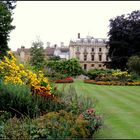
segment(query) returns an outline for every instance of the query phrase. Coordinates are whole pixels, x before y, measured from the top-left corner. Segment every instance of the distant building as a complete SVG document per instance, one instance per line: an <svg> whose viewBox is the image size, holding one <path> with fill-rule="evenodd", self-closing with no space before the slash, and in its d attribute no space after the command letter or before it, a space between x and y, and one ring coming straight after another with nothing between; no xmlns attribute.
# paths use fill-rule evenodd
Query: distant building
<svg viewBox="0 0 140 140"><path fill-rule="evenodd" d="M25 46L21 46L21 48L18 48L17 51L14 52L15 56L17 57L20 62L24 62L29 60L30 58L30 49L28 48L23 47Z"/></svg>
<svg viewBox="0 0 140 140"><path fill-rule="evenodd" d="M64 45L62 42L60 47L56 46L54 53L55 56L58 56L62 59L68 60L69 58L69 47L64 46Z"/></svg>
<svg viewBox="0 0 140 140"><path fill-rule="evenodd" d="M57 46L56 44L51 46L50 47L50 42L47 42L47 46L44 50L44 52L45 58L49 58L54 56L58 56L62 59L69 59L69 48L65 46L64 47L62 43L61 46L62 47ZM29 60L30 58L30 48L26 48L23 46L20 47L22 48L18 48L17 51L13 52L20 62L25 62Z"/></svg>
<svg viewBox="0 0 140 140"><path fill-rule="evenodd" d="M105 63L109 63L110 60L108 56L108 46L106 46L106 43L107 39L105 38L96 38L89 36L85 37L87 38L82 38L80 37L80 33L78 33L78 36L76 40L71 40L69 45L70 53L70 59L73 58L77 58L80 62L81 65L84 70L95 69L95 68L100 69L105 69L106 67Z"/></svg>

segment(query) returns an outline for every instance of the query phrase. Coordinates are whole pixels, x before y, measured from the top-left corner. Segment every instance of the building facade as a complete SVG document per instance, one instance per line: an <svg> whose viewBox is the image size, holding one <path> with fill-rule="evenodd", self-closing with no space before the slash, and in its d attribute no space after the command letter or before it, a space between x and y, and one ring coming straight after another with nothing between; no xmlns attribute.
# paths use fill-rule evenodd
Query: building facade
<svg viewBox="0 0 140 140"><path fill-rule="evenodd" d="M30 58L30 48L26 48L23 46L20 47L22 48L18 48L17 51L13 52L14 54L20 62L23 62L21 63L28 61Z"/></svg>
<svg viewBox="0 0 140 140"><path fill-rule="evenodd" d="M69 47L65 46L64 46L63 42L61 42L61 46L60 47L56 47L55 51L54 52L54 56L58 56L62 59L64 60L68 60L69 58Z"/></svg>
<svg viewBox="0 0 140 140"><path fill-rule="evenodd" d="M81 65L84 70L95 69L105 69L106 67L105 63L109 63L110 60L108 56L108 49L109 49L107 45L106 44L107 39L105 38L94 38L90 36L85 37L87 38L82 38L80 37L80 33L78 33L78 35L77 39L73 40L71 40L69 45L70 53L70 59L73 58L77 58L80 62Z"/></svg>
<svg viewBox="0 0 140 140"><path fill-rule="evenodd" d="M61 46L58 46L55 44L51 46L50 45L49 41L48 43L47 41L47 46L44 50L44 54L46 59L49 58L53 57L54 56L58 56L62 59L69 59L69 47L63 46L61 43ZM24 63L25 62L29 60L30 58L30 48L26 48L23 46L20 47L22 48L18 48L17 51L13 52L20 62Z"/></svg>

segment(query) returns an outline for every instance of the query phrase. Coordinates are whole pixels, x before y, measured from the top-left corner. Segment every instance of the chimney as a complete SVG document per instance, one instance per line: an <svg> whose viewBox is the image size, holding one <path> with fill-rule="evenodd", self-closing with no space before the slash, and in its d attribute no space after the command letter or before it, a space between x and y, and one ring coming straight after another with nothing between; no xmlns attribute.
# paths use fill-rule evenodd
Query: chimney
<svg viewBox="0 0 140 140"><path fill-rule="evenodd" d="M64 47L64 42L61 42L60 46L61 44L61 47Z"/></svg>
<svg viewBox="0 0 140 140"><path fill-rule="evenodd" d="M58 47L57 46L57 44L54 44L54 48Z"/></svg>
<svg viewBox="0 0 140 140"><path fill-rule="evenodd" d="M21 49L25 49L25 46L21 46Z"/></svg>
<svg viewBox="0 0 140 140"><path fill-rule="evenodd" d="M50 42L47 42L47 47L50 47Z"/></svg>
<svg viewBox="0 0 140 140"><path fill-rule="evenodd" d="M80 33L78 33L78 38L80 38Z"/></svg>

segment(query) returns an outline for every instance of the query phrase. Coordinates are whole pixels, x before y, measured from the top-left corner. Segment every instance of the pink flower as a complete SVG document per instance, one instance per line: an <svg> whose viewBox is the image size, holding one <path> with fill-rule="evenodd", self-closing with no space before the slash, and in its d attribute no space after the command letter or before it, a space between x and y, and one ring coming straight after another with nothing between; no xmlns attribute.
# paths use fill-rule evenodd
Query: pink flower
<svg viewBox="0 0 140 140"><path fill-rule="evenodd" d="M83 114L81 114L80 113L79 118L83 119Z"/></svg>
<svg viewBox="0 0 140 140"><path fill-rule="evenodd" d="M89 109L87 109L86 112L90 114L95 112L95 110L91 108Z"/></svg>
<svg viewBox="0 0 140 140"><path fill-rule="evenodd" d="M99 120L101 119L101 116L96 116L96 119Z"/></svg>

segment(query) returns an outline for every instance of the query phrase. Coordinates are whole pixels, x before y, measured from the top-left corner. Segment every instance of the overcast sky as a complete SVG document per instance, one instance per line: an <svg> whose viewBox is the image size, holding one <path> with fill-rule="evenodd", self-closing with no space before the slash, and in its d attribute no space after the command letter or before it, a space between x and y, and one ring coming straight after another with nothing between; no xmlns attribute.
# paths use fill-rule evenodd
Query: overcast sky
<svg viewBox="0 0 140 140"><path fill-rule="evenodd" d="M140 10L140 1L57 1L17 1L16 9L14 9L13 21L12 24L16 26L16 29L11 32L10 35L9 47L15 51L23 45L28 48L31 47L32 42L37 40L38 36L43 42L45 48L48 41L51 45L56 44L60 45L60 42L64 42L64 45L68 45L70 40L77 38L77 33L81 33L81 37L85 37L88 35L99 38L107 38L107 33L109 30L109 19L124 14L130 13L135 10Z"/></svg>

